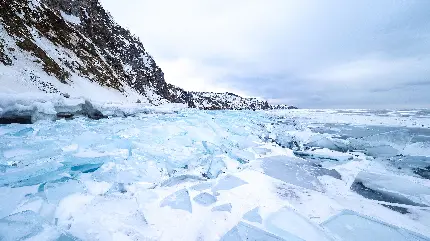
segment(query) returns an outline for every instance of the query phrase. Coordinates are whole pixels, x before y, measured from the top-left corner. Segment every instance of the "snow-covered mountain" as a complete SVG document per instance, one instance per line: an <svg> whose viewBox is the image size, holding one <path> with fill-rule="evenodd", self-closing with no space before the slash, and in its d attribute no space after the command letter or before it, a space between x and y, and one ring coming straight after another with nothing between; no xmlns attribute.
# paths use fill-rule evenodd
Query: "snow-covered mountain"
<svg viewBox="0 0 430 241"><path fill-rule="evenodd" d="M189 92L165 82L163 72L139 40L127 30L118 25L97 0L82 0L78 1L60 0L2 0L0 4L0 79L1 93L14 94L21 93L48 93L66 96L81 97L92 101L135 102L157 105L169 103L182 103L190 107L204 109L271 109L267 102L253 98L245 98L229 93L211 93Z"/></svg>
<svg viewBox="0 0 430 241"><path fill-rule="evenodd" d="M271 104L270 109L274 110L289 109L298 109L297 107L289 105L279 104L281 105L272 105Z"/></svg>
<svg viewBox="0 0 430 241"><path fill-rule="evenodd" d="M189 101L191 107L202 109L210 109L214 110L225 109L233 109L237 110L250 109L254 110L259 109L269 109L270 107L267 101L260 100L256 98L244 98L232 93L223 93L201 92L190 92L191 97Z"/></svg>

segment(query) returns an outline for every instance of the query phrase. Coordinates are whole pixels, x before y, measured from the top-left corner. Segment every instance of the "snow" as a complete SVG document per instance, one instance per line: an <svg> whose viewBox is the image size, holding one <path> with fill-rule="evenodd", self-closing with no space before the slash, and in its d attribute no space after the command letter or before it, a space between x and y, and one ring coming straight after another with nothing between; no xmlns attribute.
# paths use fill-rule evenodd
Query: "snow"
<svg viewBox="0 0 430 241"><path fill-rule="evenodd" d="M430 165L424 157L414 156L422 153L420 149L409 148L405 154L404 147L414 143L428 145L430 133L427 128L416 128L413 123L426 123L430 116L414 110L407 111L420 117L400 117L404 112L389 111L390 116L379 117L374 111L308 111L307 115L281 111L201 111L170 106L158 107L145 107L132 103L100 103L94 100L94 105L106 113L134 113L127 118L117 117L95 121L84 118L68 120L41 120L30 125L0 125L0 240L255 240L430 240L430 181L414 173L415 168ZM39 109L47 115L60 106L70 108L83 103L83 98L62 99L55 95L44 105L46 95L16 96L4 94L0 102L5 110L17 106ZM388 146L396 149L396 153L388 152L382 148L371 153L369 147ZM351 114L362 120L361 124L347 123ZM357 183L365 187L366 194L354 188ZM31 100L41 103L30 106ZM377 126L372 120L379 119Z"/></svg>
<svg viewBox="0 0 430 241"><path fill-rule="evenodd" d="M151 67L150 64L151 64L150 61L150 57L146 52L145 54L141 53L140 57L142 60L145 66L149 68Z"/></svg>
<svg viewBox="0 0 430 241"><path fill-rule="evenodd" d="M131 101L134 99L129 100L121 98L124 97L118 93L101 88L100 89L93 83L83 81L89 94L92 90L104 95L112 97L110 101L103 100L101 94L99 99L94 94L92 99L86 98L82 96L66 98L57 94L49 94L37 92L33 93L18 93L14 94L10 93L4 94L0 93L0 117L7 113L15 113L19 115L31 114L33 121L51 119L55 119L58 112L66 112L75 113L82 110L82 105L84 105L87 100L91 100L91 104L105 115L110 116L128 116L140 113L170 113L185 108L185 106L181 104L167 104L159 106L152 106L148 104L138 104ZM93 86L96 88L91 88Z"/></svg>
<svg viewBox="0 0 430 241"><path fill-rule="evenodd" d="M30 5L29 3L29 8L34 11L36 11L39 7L40 9L41 5L40 0L33 0L29 1Z"/></svg>
<svg viewBox="0 0 430 241"><path fill-rule="evenodd" d="M61 94L66 94L75 100L89 100L94 104L115 106L122 106L125 104L134 104L139 100L144 105L159 105L168 104L168 102L160 97L154 90L148 87L145 94L141 94L123 82L123 92L118 90L102 86L94 82L71 71L67 66L63 65L61 59L66 59L71 63L76 62L82 64L81 60L71 51L60 46L56 45L43 36L34 28L30 29L35 44L45 51L47 55L51 58L64 69L68 71L71 75L66 84L62 83L53 76L49 75L43 70L43 66L35 60L38 60L28 52L21 50L16 44L14 38L9 35L0 22L0 36L4 43L5 54L11 57L13 61L12 66L0 65L0 99L1 97L0 108L7 106L10 110L12 105L7 105L2 101L7 101L7 103L19 103L23 104L23 100L28 100L23 108L29 109L33 109L35 105L31 102L46 103L46 108L51 109L48 103L53 102L55 107L57 102L64 102ZM71 20L72 15L65 15L62 13L63 17ZM47 90L46 86L53 87ZM11 53L10 49L15 49ZM33 2L39 2L35 0Z"/></svg>
<svg viewBox="0 0 430 241"><path fill-rule="evenodd" d="M229 103L229 106L233 109L249 109L250 105L254 105L256 109L260 109L259 106L261 107L264 102L256 98L243 98L233 94L229 93L224 93L202 92L192 92L193 102L196 108L203 109L207 107L211 107L213 105L210 103Z"/></svg>
<svg viewBox="0 0 430 241"><path fill-rule="evenodd" d="M81 24L81 21L79 17L77 16L72 15L68 14L67 14L64 12L60 10L60 13L64 20L72 24L78 25Z"/></svg>
<svg viewBox="0 0 430 241"><path fill-rule="evenodd" d="M123 67L124 71L127 73L132 73L133 67L132 66L128 64L124 64Z"/></svg>

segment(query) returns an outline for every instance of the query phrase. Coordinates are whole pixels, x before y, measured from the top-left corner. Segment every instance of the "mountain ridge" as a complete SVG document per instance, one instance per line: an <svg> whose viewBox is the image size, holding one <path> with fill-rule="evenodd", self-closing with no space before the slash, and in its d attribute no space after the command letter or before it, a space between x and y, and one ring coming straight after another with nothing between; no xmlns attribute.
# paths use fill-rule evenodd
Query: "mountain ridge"
<svg viewBox="0 0 430 241"><path fill-rule="evenodd" d="M98 0L69 1L65 0L0 0L0 30L2 34L0 40L0 59L4 72L8 73L3 81L5 86L12 82L21 85L24 90L34 88L47 93L55 93L67 96L74 93L81 94L86 91L89 96L95 95L98 90L90 90L99 86L93 84L117 91L133 101L142 101L154 105L169 103L181 103L193 108L212 110L227 109L274 109L266 101L255 98L244 98L234 94L228 93L196 92L186 91L165 81L163 72L136 36L116 23L110 14L105 10ZM110 98L103 93L98 94L102 98ZM9 74L10 69L14 70Z"/></svg>

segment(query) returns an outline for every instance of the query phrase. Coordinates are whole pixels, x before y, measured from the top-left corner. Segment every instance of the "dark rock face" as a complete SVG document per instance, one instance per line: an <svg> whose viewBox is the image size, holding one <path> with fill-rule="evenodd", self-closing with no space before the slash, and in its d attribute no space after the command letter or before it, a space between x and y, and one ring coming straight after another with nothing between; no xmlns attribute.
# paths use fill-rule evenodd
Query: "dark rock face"
<svg viewBox="0 0 430 241"><path fill-rule="evenodd" d="M85 103L81 105L82 110L80 114L86 116L91 119L96 120L107 118L109 118L108 117L102 114L102 112L94 108L92 104L88 101L85 101Z"/></svg>
<svg viewBox="0 0 430 241"><path fill-rule="evenodd" d="M414 169L414 173L422 177L422 178L429 179L430 181L430 166L428 166L424 168L418 168Z"/></svg>
<svg viewBox="0 0 430 241"><path fill-rule="evenodd" d="M9 113L7 112L0 116L0 124L10 124L14 123L21 124L32 124L32 117L31 113Z"/></svg>
<svg viewBox="0 0 430 241"><path fill-rule="evenodd" d="M5 65L11 65L12 63L12 61L5 53L3 41L4 40L0 39L0 62L4 64Z"/></svg>
<svg viewBox="0 0 430 241"><path fill-rule="evenodd" d="M60 112L56 114L57 118L60 118L69 119L73 118L74 114L73 113L65 112Z"/></svg>
<svg viewBox="0 0 430 241"><path fill-rule="evenodd" d="M75 74L104 86L112 88L124 93L125 85L130 87L142 95L147 96L150 102L157 101L164 99L172 103L185 103L188 107L211 110L232 109L246 109L257 110L273 109L267 102L251 98L245 98L229 93L189 92L170 84L166 83L163 72L147 52L138 38L134 36L127 30L115 23L109 13L105 11L98 0L32 0L0 0L0 23L9 36L13 38L20 51L28 52L37 59L36 61L46 73L54 77L64 84L72 84L71 76ZM54 58L41 47L36 40L40 37L45 38L61 49L65 49L64 53L67 57ZM6 65L14 65L14 51L19 51L6 48L4 40L0 39L0 63ZM32 76L32 80L39 89L49 93L59 93L68 98L68 93L62 93L53 86L36 75ZM74 18L78 22L73 22L69 18ZM154 92L158 97L152 97Z"/></svg>
<svg viewBox="0 0 430 241"><path fill-rule="evenodd" d="M105 86L120 90L122 90L122 85L115 72L112 71L110 65L104 61L102 56L97 53L98 49L92 42L87 41L87 38L83 34L62 18L60 12L50 8L43 4L36 6L32 1L22 0L2 0L0 3L0 12L1 22L7 33L14 38L17 46L23 51L29 52L33 57L37 58L36 62L41 64L44 71L48 74L55 77L62 83L66 84L70 82L71 73L77 73L81 76ZM80 61L75 60L67 53L68 57L56 61L49 55L36 43L35 36L31 29L37 31L37 35L44 37L55 45L71 51ZM60 93L54 87L45 86L43 81L34 75L34 82L40 82L40 88L46 92L51 93ZM13 60L11 64L15 64Z"/></svg>
<svg viewBox="0 0 430 241"><path fill-rule="evenodd" d="M78 1L60 0L41 0L51 9L52 9L60 15L61 11L66 14L78 17L82 23L74 25L75 29L91 41L94 45L94 50L104 58L109 66L118 78L116 82L123 81L140 93L145 94L148 87L152 87L156 93L168 100L172 99L169 94L167 83L164 80L164 74L152 58L146 51L141 42L127 30L116 24L112 18L103 8L98 0L82 0ZM111 76L102 76L106 79Z"/></svg>

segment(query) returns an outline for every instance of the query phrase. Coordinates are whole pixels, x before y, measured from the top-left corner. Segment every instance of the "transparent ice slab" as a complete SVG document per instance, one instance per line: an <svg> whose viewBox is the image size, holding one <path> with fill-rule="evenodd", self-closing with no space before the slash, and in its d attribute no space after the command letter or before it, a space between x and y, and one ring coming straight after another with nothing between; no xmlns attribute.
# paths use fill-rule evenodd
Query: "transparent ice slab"
<svg viewBox="0 0 430 241"><path fill-rule="evenodd" d="M288 239L283 239L275 235L256 227L243 222L241 222L238 224L221 238L221 241L277 241L302 241L304 240L292 235L289 236Z"/></svg>
<svg viewBox="0 0 430 241"><path fill-rule="evenodd" d="M316 177L326 175L336 178L341 179L340 174L336 171L323 168L312 163L307 161L289 157L285 156L276 156L272 157L267 157L262 159L262 167L265 174L272 177L291 184L305 188L318 191L324 191L320 182Z"/></svg>
<svg viewBox="0 0 430 241"><path fill-rule="evenodd" d="M228 190L244 185L248 184L248 183L237 177L232 175L227 175L218 181L218 183L212 188L212 192L222 191L224 190Z"/></svg>
<svg viewBox="0 0 430 241"><path fill-rule="evenodd" d="M357 241L380 240L405 241L428 241L430 238L393 225L388 224L369 217L364 216L349 210L344 210L323 223L322 226L341 239L347 241Z"/></svg>
<svg viewBox="0 0 430 241"><path fill-rule="evenodd" d="M288 207L284 207L276 212L269 215L265 221L265 226L268 231L286 239L287 240L292 234L297 236L305 240L310 241L328 241L333 240L321 227L309 221L309 220L290 208Z"/></svg>
<svg viewBox="0 0 430 241"><path fill-rule="evenodd" d="M43 191L44 196L48 202L48 203L55 204L59 203L61 200L69 195L76 193L81 193L85 192L85 187L80 181L69 178L62 178L62 179L52 182L46 183L41 185L40 184L39 191Z"/></svg>
<svg viewBox="0 0 430 241"><path fill-rule="evenodd" d="M226 203L228 204L224 204L217 206L214 207L210 210L213 212L231 212L232 206L230 203Z"/></svg>
<svg viewBox="0 0 430 241"><path fill-rule="evenodd" d="M201 205L205 206L209 206L217 201L217 198L214 196L208 193L204 192L199 194L195 197L193 199L195 202Z"/></svg>
<svg viewBox="0 0 430 241"><path fill-rule="evenodd" d="M262 219L261 215L259 213L259 207L257 207L249 211L243 215L243 219L244 219L250 222L260 223L261 224L263 220Z"/></svg>
<svg viewBox="0 0 430 241"><path fill-rule="evenodd" d="M0 220L0 240L5 241L28 240L53 241L78 241L78 239L68 234L49 224L41 217L36 213L32 211L26 211L11 215Z"/></svg>
<svg viewBox="0 0 430 241"><path fill-rule="evenodd" d="M0 187L0 218L2 218L9 215L20 203L24 202L27 198L28 197L33 195L37 193L37 186L33 186L31 187L20 187L16 188L4 187Z"/></svg>
<svg viewBox="0 0 430 241"><path fill-rule="evenodd" d="M352 160L353 156L350 154L340 152L331 150L326 148L321 149L319 148L312 148L312 149L305 151L295 151L294 154L303 158L307 159L324 160L339 161L343 162Z"/></svg>
<svg viewBox="0 0 430 241"><path fill-rule="evenodd" d="M201 191L209 189L212 187L212 183L208 183L204 182L202 183L200 183L195 185L191 187L191 189L197 191Z"/></svg>
<svg viewBox="0 0 430 241"><path fill-rule="evenodd" d="M189 193L187 189L182 189L168 196L160 202L160 207L163 207L168 206L173 209L178 209L182 210L187 211L192 214L192 205L190 199Z"/></svg>
<svg viewBox="0 0 430 241"><path fill-rule="evenodd" d="M427 207L428 205L424 196L430 195L430 188L415 182L403 176L392 175L388 175L366 172L360 172L357 176L351 187L351 189L357 192L361 195L371 199L376 200L409 205Z"/></svg>
<svg viewBox="0 0 430 241"><path fill-rule="evenodd" d="M358 125L344 124L320 124L310 129L321 134L313 137L317 139L320 137L324 140L328 134L331 140L336 142L343 141L347 150L363 150L366 154L376 158L387 157L395 157L396 155L425 156L428 154L428 146L430 142L430 132L428 128L416 128L397 126L399 127L391 126ZM330 147L325 143L320 143L317 142L310 146L325 147L334 150L337 148Z"/></svg>

